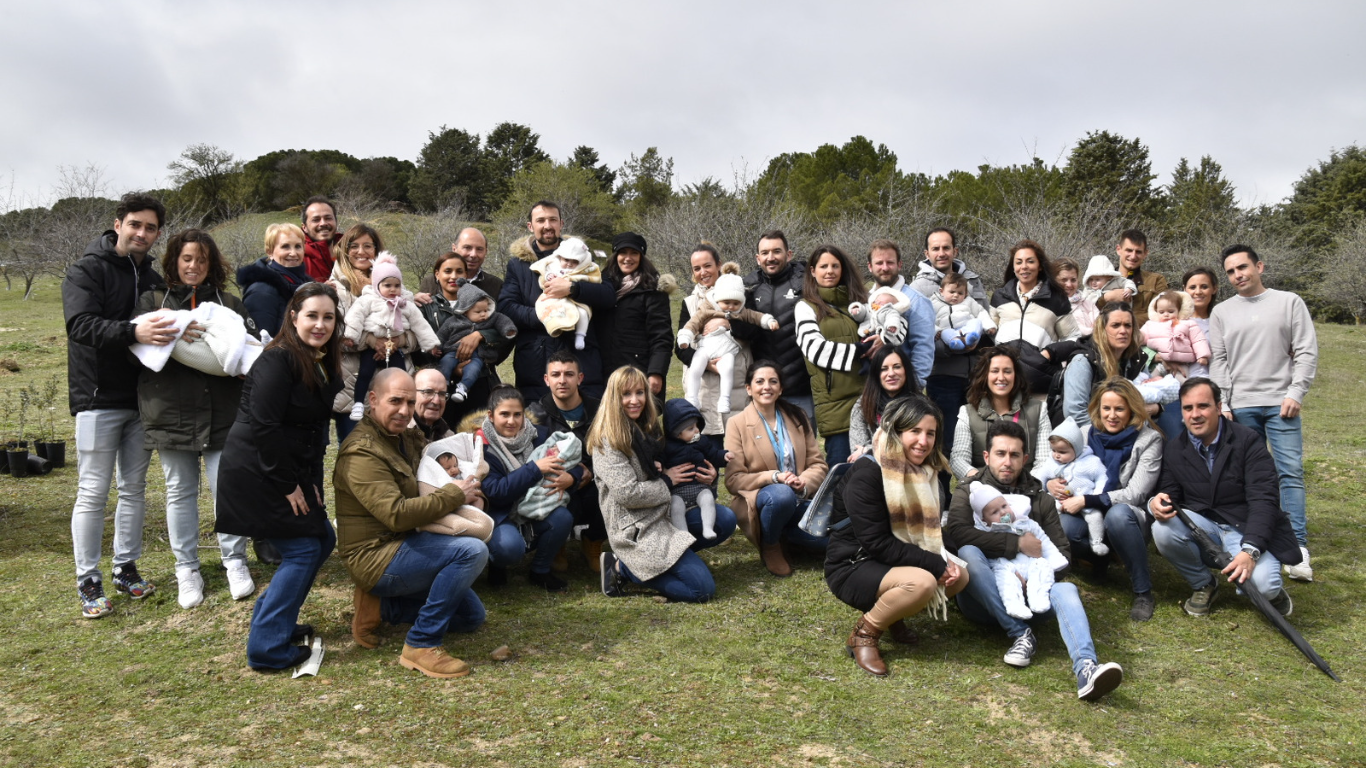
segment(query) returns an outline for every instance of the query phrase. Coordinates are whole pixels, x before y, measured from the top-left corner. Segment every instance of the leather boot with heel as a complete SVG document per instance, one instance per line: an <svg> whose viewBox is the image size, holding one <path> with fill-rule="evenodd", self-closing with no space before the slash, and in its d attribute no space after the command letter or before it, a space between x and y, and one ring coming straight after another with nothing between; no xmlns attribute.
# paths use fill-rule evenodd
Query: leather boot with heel
<svg viewBox="0 0 1366 768"><path fill-rule="evenodd" d="M353 595L353 602L354 614L352 624L352 633L354 641L363 648L374 649L378 647L381 641L378 631L381 624L381 599L356 586Z"/></svg>
<svg viewBox="0 0 1366 768"><path fill-rule="evenodd" d="M888 669L882 659L878 647L878 642L884 631L871 626L865 615L860 617L859 621L846 643L846 650L860 668L869 673L880 677L888 675Z"/></svg>

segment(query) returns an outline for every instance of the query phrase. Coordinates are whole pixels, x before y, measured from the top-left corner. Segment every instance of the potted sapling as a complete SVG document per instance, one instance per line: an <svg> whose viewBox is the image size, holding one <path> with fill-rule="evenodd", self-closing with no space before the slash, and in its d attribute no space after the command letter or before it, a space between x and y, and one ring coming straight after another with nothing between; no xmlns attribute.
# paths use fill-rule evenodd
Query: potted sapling
<svg viewBox="0 0 1366 768"><path fill-rule="evenodd" d="M37 397L40 423L44 427L43 434L45 440L35 443L35 450L38 455L48 461L52 468L65 467L65 440L56 439L55 423L57 402L60 392L59 376L53 375L47 382L42 391Z"/></svg>

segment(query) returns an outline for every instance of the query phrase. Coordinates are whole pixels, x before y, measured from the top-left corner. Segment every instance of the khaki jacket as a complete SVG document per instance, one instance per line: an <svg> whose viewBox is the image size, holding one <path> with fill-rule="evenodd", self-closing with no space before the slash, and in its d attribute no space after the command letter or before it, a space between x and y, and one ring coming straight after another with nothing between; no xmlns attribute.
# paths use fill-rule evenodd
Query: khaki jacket
<svg viewBox="0 0 1366 768"><path fill-rule="evenodd" d="M755 507L758 490L772 483L772 473L778 469L777 458L761 417L752 402L740 414L733 416L727 424L724 448L734 456L726 468L725 483L733 498L731 505L737 516L740 528L748 539L757 545L761 539L760 521ZM787 427L793 441L796 464L806 485L806 497L812 496L826 476L828 466L817 444L814 432L810 429L802 430L788 418Z"/></svg>
<svg viewBox="0 0 1366 768"><path fill-rule="evenodd" d="M333 480L335 497L338 545L337 550L355 584L368 591L374 587L409 533L454 511L465 503L464 494L457 485L447 485L427 496L419 497L416 469L427 441L421 431L411 427L399 436L388 435L368 414L342 444L335 466Z"/></svg>

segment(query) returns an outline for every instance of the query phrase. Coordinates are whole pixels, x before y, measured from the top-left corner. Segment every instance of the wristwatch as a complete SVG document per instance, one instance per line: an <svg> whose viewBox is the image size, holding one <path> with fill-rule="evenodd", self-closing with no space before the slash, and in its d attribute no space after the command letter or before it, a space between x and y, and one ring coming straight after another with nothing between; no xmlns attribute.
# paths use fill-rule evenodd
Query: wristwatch
<svg viewBox="0 0 1366 768"><path fill-rule="evenodd" d="M1257 562L1261 554L1261 550L1250 544L1244 543L1241 547L1241 551L1246 554L1255 562Z"/></svg>

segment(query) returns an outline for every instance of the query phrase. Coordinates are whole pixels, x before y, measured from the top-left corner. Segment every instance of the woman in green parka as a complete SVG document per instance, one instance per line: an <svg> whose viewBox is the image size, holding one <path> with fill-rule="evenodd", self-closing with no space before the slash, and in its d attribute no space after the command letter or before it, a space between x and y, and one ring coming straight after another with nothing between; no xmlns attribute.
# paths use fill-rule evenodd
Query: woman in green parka
<svg viewBox="0 0 1366 768"><path fill-rule="evenodd" d="M868 344L859 344L858 323L848 312L849 303L867 301L867 293L851 260L836 246L825 245L817 248L807 261L802 301L794 307L797 343L805 358L815 403L817 429L824 439L827 461L831 466L846 461L850 454L849 429L852 406L862 393L865 377L860 371L863 360L870 348Z"/></svg>
<svg viewBox="0 0 1366 768"><path fill-rule="evenodd" d="M218 468L228 432L236 417L244 381L240 377L211 375L194 369L170 358L159 372L143 368L138 385L139 407L148 450L158 450L166 482L167 534L175 557L180 606L189 609L203 601L204 584L198 554L199 524L198 498L202 463L211 494L216 498ZM191 310L205 302L213 302L234 311L244 319L249 335L256 336L256 327L241 300L226 291L227 270L219 248L206 232L191 228L171 237L162 264L166 285L141 294L137 307L138 314L160 310ZM255 585L246 564L246 537L219 533L220 559L226 569L232 598L242 599L254 593ZM194 325L185 333L185 340L193 344L199 333Z"/></svg>

